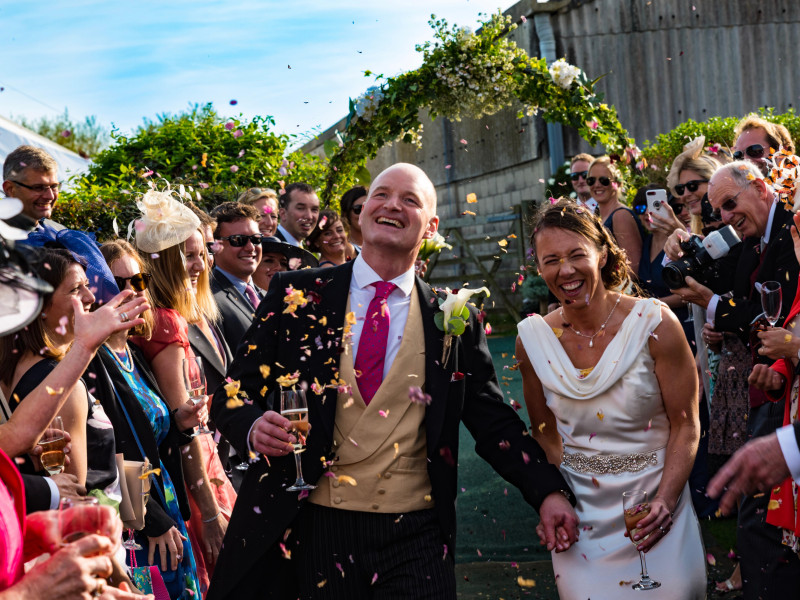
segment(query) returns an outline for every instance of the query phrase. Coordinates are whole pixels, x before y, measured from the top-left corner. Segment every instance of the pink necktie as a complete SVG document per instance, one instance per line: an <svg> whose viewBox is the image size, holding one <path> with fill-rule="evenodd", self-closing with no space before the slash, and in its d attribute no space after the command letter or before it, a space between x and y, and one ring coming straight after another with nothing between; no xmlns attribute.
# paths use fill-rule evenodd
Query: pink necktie
<svg viewBox="0 0 800 600"><path fill-rule="evenodd" d="M390 322L390 316L386 299L397 286L389 282L380 281L373 284L376 289L375 295L368 307L360 337L356 361L354 366L357 376L357 385L365 404L369 404L380 386L383 378L386 349Z"/></svg>
<svg viewBox="0 0 800 600"><path fill-rule="evenodd" d="M247 284L245 290L247 297L254 309L258 308L260 301L252 285Z"/></svg>

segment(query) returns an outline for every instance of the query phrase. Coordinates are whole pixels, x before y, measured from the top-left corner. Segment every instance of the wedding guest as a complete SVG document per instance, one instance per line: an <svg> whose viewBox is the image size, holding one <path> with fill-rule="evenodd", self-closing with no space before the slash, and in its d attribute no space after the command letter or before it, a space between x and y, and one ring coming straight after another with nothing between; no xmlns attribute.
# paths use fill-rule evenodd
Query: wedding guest
<svg viewBox="0 0 800 600"><path fill-rule="evenodd" d="M624 185L620 171L607 155L594 160L590 165L586 182L590 188L592 197L598 204L599 215L604 225L615 239L620 248L624 250L633 273L637 274L642 250L642 243L644 232L634 212L620 201L624 196Z"/></svg>
<svg viewBox="0 0 800 600"><path fill-rule="evenodd" d="M178 409L188 398L183 376L183 360L195 358L188 339L188 322L197 322L203 314L195 296L186 266L187 242L192 236L197 247L204 247L199 229L201 223L194 213L166 191L149 190L139 203L142 215L136 234L136 244L151 279L149 289L154 309L155 322L151 338L136 337L132 340L141 347L151 366L162 395L170 410ZM195 555L201 592L205 589L220 550L235 495L226 477L209 434L197 435L182 453L182 461L192 514L189 530L192 545L197 551Z"/></svg>
<svg viewBox="0 0 800 600"><path fill-rule="evenodd" d="M563 600L583 600L588 597L621 598L638 596L625 581L634 579L640 567L636 550L647 552L650 565L657 565L663 587L647 592L649 598L706 598L705 563L699 525L690 500L687 481L699 439L697 412L697 380L691 353L677 318L665 305L653 299L636 298L619 292L631 277L624 253L598 218L574 201L562 200L544 207L534 221L531 242L536 267L562 307L544 317L533 315L520 323L516 349L533 435L546 451L549 461L558 466L579 500L576 506L582 528L580 539L566 551L552 556L559 594ZM625 537L621 498L625 490L646 490L649 495L649 514L638 522L632 545Z"/></svg>
<svg viewBox="0 0 800 600"><path fill-rule="evenodd" d="M307 238L306 243L311 252L317 252L320 256L319 267L331 267L341 265L355 257L347 255L347 236L342 219L336 211L330 209L326 209L320 212L320 217L316 227Z"/></svg>
<svg viewBox="0 0 800 600"><path fill-rule="evenodd" d="M210 268L214 268L214 255L221 247L219 243L214 238L214 232L217 225L216 220L203 210L196 206L193 202L190 201L185 203L199 219L201 224L200 228L206 248L207 259Z"/></svg>
<svg viewBox="0 0 800 600"><path fill-rule="evenodd" d="M279 211L280 223L275 234L280 239L294 245L301 245L316 225L319 216L320 202L312 186L301 181L287 185L279 199L280 204Z"/></svg>
<svg viewBox="0 0 800 600"><path fill-rule="evenodd" d="M318 266L318 262L315 256L302 248L283 242L275 237L263 238L262 245L262 259L256 271L253 275L253 280L257 287L265 292L268 290L271 279L276 273L310 267L314 268Z"/></svg>
<svg viewBox="0 0 800 600"><path fill-rule="evenodd" d="M590 164L594 161L594 157L586 153L582 153L575 156L571 159L570 170L570 178L572 187L579 201L585 202L592 197L591 191L587 181Z"/></svg>
<svg viewBox="0 0 800 600"><path fill-rule="evenodd" d="M341 215L346 225L349 241L348 255L355 256L360 250L363 240L359 219L363 205L367 198L367 189L363 186L355 186L346 192L342 197L340 203Z"/></svg>
<svg viewBox="0 0 800 600"><path fill-rule="evenodd" d="M275 236L278 225L278 198L277 194L273 189L267 188L250 188L241 194L238 198L239 203L247 204L252 206L258 211L258 227L262 235L267 236Z"/></svg>
<svg viewBox="0 0 800 600"><path fill-rule="evenodd" d="M58 198L61 185L58 179L58 164L52 156L41 148L28 145L24 145L16 148L6 156L3 167L3 179L2 188L6 198L17 198L22 202L23 208L21 213L8 220L9 224L28 231L43 223L56 229L63 229L63 226L50 220L54 206Z"/></svg>
<svg viewBox="0 0 800 600"><path fill-rule="evenodd" d="M103 406L114 427L118 451L128 460L143 461L147 459L158 472L150 475L151 487L143 529L127 533L142 548L136 552L136 563L158 565L171 599L188 597L187 590L196 595L200 593L193 548L184 522L189 520L190 511L181 462L181 448L191 442L191 437L183 433L207 418L206 403L183 402L174 413L169 410L162 397L154 376L140 349L127 341L133 334L149 340L154 326L152 311L144 314L144 324L117 332L107 339L86 371L86 378L94 383L94 395ZM101 251L120 288L134 291L132 299L141 298L148 300L147 292L150 276L143 271L143 263L136 250L122 239L103 244Z"/></svg>

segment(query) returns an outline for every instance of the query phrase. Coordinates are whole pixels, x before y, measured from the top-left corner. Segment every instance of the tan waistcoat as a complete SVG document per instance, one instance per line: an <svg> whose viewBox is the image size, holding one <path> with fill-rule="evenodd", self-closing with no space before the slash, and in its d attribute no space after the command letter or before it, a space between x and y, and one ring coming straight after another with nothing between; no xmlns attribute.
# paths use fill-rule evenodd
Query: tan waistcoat
<svg viewBox="0 0 800 600"><path fill-rule="evenodd" d="M398 353L386 377L367 407L357 388L351 352L343 353L340 359L340 378L352 385L352 394L339 393L337 401L333 446L338 458L317 484L318 488L309 495L309 502L328 507L367 512L395 513L426 509L434 506L427 468L426 437L424 424L425 407L409 400L409 386L424 387L425 363L425 348L418 294L415 288L412 292L408 318Z"/></svg>

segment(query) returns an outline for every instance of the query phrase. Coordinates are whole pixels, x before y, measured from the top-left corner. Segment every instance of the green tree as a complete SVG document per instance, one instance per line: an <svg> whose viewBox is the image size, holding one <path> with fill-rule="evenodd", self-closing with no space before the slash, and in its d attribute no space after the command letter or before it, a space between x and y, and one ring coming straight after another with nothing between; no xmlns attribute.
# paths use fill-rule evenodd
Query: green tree
<svg viewBox="0 0 800 600"><path fill-rule="evenodd" d="M272 117L256 117L249 121L239 118L224 118L216 112L210 103L177 115L161 115L153 121L147 121L131 138L112 131L113 144L94 157L88 173L73 181L71 190L63 192L55 208L54 219L72 228L95 231L100 239L111 236L115 217L123 236L129 222L138 216L135 200L152 181L159 187L184 185L199 206L209 209L224 201L235 200L242 191L250 187L271 187L278 190L292 181L304 181L316 187L323 185L328 163L323 159L287 149L294 137L272 133L270 129L274 124Z"/></svg>
<svg viewBox="0 0 800 600"><path fill-rule="evenodd" d="M97 123L96 116L88 116L82 121L73 121L66 109L63 114L53 118L43 117L37 120L29 120L24 117L19 117L15 119L19 124L86 158L90 158L109 145L111 139L109 129Z"/></svg>

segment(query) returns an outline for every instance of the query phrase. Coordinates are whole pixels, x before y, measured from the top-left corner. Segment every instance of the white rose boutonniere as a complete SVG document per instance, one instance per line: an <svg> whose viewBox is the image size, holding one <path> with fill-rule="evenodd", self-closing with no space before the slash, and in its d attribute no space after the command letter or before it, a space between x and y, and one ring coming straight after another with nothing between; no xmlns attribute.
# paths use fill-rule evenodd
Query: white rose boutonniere
<svg viewBox="0 0 800 600"><path fill-rule="evenodd" d="M454 336L458 336L465 332L469 312L466 306L467 302L474 294L485 293L488 298L490 294L489 288L483 287L473 290L463 287L455 293L448 288L444 289L447 295L443 298L439 298L439 305L441 312L437 313L434 318L435 325L445 333L442 360L442 367L446 366L448 361Z"/></svg>

